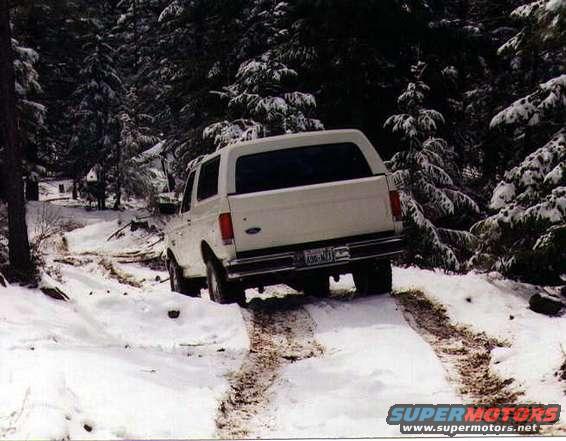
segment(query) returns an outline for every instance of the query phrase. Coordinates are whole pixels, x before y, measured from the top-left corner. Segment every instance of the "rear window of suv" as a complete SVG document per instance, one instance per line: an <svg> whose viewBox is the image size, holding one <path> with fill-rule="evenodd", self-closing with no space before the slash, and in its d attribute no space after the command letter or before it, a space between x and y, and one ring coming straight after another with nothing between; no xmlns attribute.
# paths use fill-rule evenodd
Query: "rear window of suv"
<svg viewBox="0 0 566 441"><path fill-rule="evenodd" d="M352 143L338 143L286 149L243 156L237 159L236 166L236 193L241 194L295 187L363 178L372 176L371 170L363 154L357 145Z"/></svg>

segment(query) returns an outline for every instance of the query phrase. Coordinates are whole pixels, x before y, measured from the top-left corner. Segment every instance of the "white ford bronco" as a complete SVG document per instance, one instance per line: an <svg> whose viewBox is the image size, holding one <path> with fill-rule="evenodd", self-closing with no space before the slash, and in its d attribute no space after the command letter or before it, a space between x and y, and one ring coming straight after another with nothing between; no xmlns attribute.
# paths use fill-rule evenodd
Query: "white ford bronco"
<svg viewBox="0 0 566 441"><path fill-rule="evenodd" d="M258 288L281 283L310 295L322 297L329 295L329 278L352 272L357 291L361 294L377 294L391 291L391 267L390 258L402 252L403 245L401 211L399 196L381 158L366 137L358 130L336 130L264 138L228 146L194 161L188 166L188 176L179 213L167 226L167 261L172 290L192 296L199 296L201 288L208 286L211 300L221 303L245 303L245 288Z"/></svg>

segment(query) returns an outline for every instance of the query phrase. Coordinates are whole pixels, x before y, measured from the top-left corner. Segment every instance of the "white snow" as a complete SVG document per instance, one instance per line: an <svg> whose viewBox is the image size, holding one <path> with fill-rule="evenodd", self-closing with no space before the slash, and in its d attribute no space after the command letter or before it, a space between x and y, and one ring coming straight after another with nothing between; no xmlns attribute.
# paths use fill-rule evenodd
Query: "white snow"
<svg viewBox="0 0 566 441"><path fill-rule="evenodd" d="M229 374L238 370L249 348L246 328L239 306L215 304L205 299L194 299L171 293L164 273L133 263L117 263L112 256L146 247L152 235L140 230L107 242L108 236L140 211L88 212L83 209L31 203L28 218L33 229L45 210L57 210L64 219L77 221L79 228L65 234L67 250L47 249L46 265L53 270L48 281L71 297L68 302L56 301L36 290L0 285L0 438L23 439L211 438L217 436L215 422L219 401L227 395ZM256 419L251 435L266 437L356 437L399 436L398 427L385 424L388 407L398 403L457 403L461 400L445 369L428 344L409 326L393 296L312 301L305 306L314 323L314 337L324 349L322 356L286 364L269 392L270 401ZM455 275L413 268L394 268L395 290L418 289L445 307L451 321L498 339L508 345L492 351L492 368L504 378L515 378L514 387L525 392L524 401L566 405L565 386L555 375L566 358L566 325L563 319L543 316L528 310L528 300L535 287L506 280L496 273ZM117 271L126 274L134 286L114 278L100 260L108 259ZM347 294L354 289L351 277L343 277L332 289ZM293 291L279 286L269 288L266 293L248 292L251 296L287 295ZM78 264L54 263L57 253L68 253ZM179 318L169 318L169 311L179 311Z"/></svg>
<svg viewBox="0 0 566 441"><path fill-rule="evenodd" d="M513 10L511 15L516 17L525 19L531 16L533 12L545 5L545 4L550 2L547 0L538 0L520 6Z"/></svg>
<svg viewBox="0 0 566 441"><path fill-rule="evenodd" d="M390 406L397 403L456 403L460 400L448 382L446 372L430 346L408 325L394 299L388 296L343 301L331 300L305 306L316 324L315 339L326 348L322 357L299 361L288 366L273 389L273 400L260 422L268 426L255 435L271 438L288 437L301 438L328 437L332 438L353 437L399 436L399 427L386 425L385 419ZM334 290L353 289L352 277L343 277Z"/></svg>
<svg viewBox="0 0 566 441"><path fill-rule="evenodd" d="M60 265L59 281L50 280L70 297L70 302L56 301L35 290L12 286L0 287L0 385L3 397L0 401L0 438L27 439L210 438L216 434L215 420L218 403L228 390L227 373L238 369L248 349L246 329L239 307L218 305L203 299L193 299L170 292L168 284L156 280L156 275L165 280L166 274L132 264L118 266L139 282L141 289L125 285L114 279L94 259L82 266ZM71 251L110 252L106 244L106 233L117 225L117 221L99 222L70 233ZM169 318L168 311L180 311L177 319ZM111 241L116 249L125 245L119 241ZM103 247L96 247L95 234L100 234L99 242ZM106 216L119 216L119 213L106 212ZM83 210L75 209L76 214L82 214Z"/></svg>
<svg viewBox="0 0 566 441"><path fill-rule="evenodd" d="M566 360L566 321L561 317L549 317L536 313L529 309L529 297L536 292L535 287L510 281L495 272L487 275L471 273L464 275L447 275L439 271L431 271L412 268L395 268L394 273L396 290L417 289L421 290L430 298L445 306L448 315L454 323L466 326L477 332L482 332L509 344L509 348L497 348L492 352L493 359L492 368L504 378L515 378L514 386L525 392L524 401L540 403L557 403L566 406L566 383L559 381L555 374ZM560 423L565 424L566 419L563 415Z"/></svg>
<svg viewBox="0 0 566 441"><path fill-rule="evenodd" d="M94 274L91 281L85 273L70 269L64 272L66 292L73 297L70 303L55 301L38 292L14 287L0 288L0 360L0 381L3 399L0 403L0 436L12 439L63 439L67 437L84 439L212 437L215 431L214 419L218 401L227 390L228 385L224 375L230 370L236 369L247 347L245 330L238 308L221 307L202 300L192 300L170 293L165 289L147 292L130 289L126 297L123 292L125 288ZM180 317L174 321L167 316L168 309L180 310ZM89 433L82 427L87 423L94 429ZM215 352L223 347L226 352Z"/></svg>
<svg viewBox="0 0 566 441"><path fill-rule="evenodd" d="M498 209L502 208L512 200L516 194L516 190L514 184L504 181L499 183L494 191L490 204L490 208L494 209Z"/></svg>
<svg viewBox="0 0 566 441"><path fill-rule="evenodd" d="M566 7L566 0L549 0L546 6L547 9L550 10L558 10L558 9Z"/></svg>
<svg viewBox="0 0 566 441"><path fill-rule="evenodd" d="M93 253L100 254L101 256L119 253L123 254L136 251L146 247L154 236L144 230L138 230L133 233L129 232L129 227L126 228L126 232L123 236L108 240L114 233L128 224L131 216L126 215L122 219L103 222L96 222L81 229L64 234L70 251L78 254L85 253Z"/></svg>
<svg viewBox="0 0 566 441"><path fill-rule="evenodd" d="M493 117L490 123L490 128L494 128L499 126L506 125L525 123L529 125L536 125L540 120L540 110L537 106L532 95L521 98L516 101Z"/></svg>

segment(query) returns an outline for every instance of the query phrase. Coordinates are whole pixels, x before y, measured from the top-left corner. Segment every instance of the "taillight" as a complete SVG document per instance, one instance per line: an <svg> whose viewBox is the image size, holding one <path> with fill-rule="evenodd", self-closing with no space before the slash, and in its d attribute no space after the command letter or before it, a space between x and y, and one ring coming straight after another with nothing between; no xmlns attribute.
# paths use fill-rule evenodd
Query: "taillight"
<svg viewBox="0 0 566 441"><path fill-rule="evenodd" d="M230 213L224 213L219 216L219 223L222 240L225 245L229 245L233 243L234 233L232 221Z"/></svg>
<svg viewBox="0 0 566 441"><path fill-rule="evenodd" d="M401 221L402 219L402 215L401 204L400 200L399 193L398 191L390 191L390 203L392 211L392 214L396 222L397 221Z"/></svg>

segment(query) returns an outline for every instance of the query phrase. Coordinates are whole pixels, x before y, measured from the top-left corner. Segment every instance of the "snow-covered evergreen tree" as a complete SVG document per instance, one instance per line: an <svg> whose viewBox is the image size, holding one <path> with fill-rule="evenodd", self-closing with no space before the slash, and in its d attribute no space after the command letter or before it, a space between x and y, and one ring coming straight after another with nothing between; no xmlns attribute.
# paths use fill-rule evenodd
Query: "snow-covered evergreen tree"
<svg viewBox="0 0 566 441"><path fill-rule="evenodd" d="M271 53L266 53L258 59L251 60L242 64L237 74L235 83L225 88L223 92L216 92L223 98L227 99L227 112L229 119L208 126L203 133L205 138L213 138L216 146L221 147L234 142L281 134L302 132L323 129L322 123L312 115L316 107L316 101L313 95L296 91L287 85L297 76L297 72L278 62L271 59Z"/></svg>
<svg viewBox="0 0 566 441"><path fill-rule="evenodd" d="M442 138L436 136L440 126L444 123L444 117L439 112L426 108L423 103L430 88L419 79L426 66L421 63L414 67L415 81L410 83L398 99L399 108L403 113L394 115L387 119L384 126L400 137L401 145L387 165L400 192L404 221L406 226L408 250L407 257L409 262L432 267L440 267L450 270L458 270L461 266L461 252L473 242L473 236L468 232L449 227L451 219L467 213L478 211L478 207L472 199L458 189L457 182L458 171L455 162L456 155L453 148Z"/></svg>
<svg viewBox="0 0 566 441"><path fill-rule="evenodd" d="M47 108L33 99L43 92L39 80L39 76L34 66L37 62L39 56L37 52L32 49L22 46L16 40L12 40L12 44L14 52L14 68L16 79L16 92L18 99L18 113L20 128L20 137L26 142L37 144L39 140L38 136L44 127L44 119Z"/></svg>
<svg viewBox="0 0 566 441"><path fill-rule="evenodd" d="M161 99L163 94L168 88L163 86L172 78L167 75L162 76L160 69L169 63L167 55L159 51L160 32L158 19L158 15L164 2L160 0L119 0L118 5L120 12L115 29L117 39L116 52L119 57L120 70L123 76L124 86L128 91L128 107L137 113L151 114L155 119L163 111L164 104Z"/></svg>
<svg viewBox="0 0 566 441"><path fill-rule="evenodd" d="M122 191L129 195L147 198L162 190L157 188L152 181L152 177L144 167L140 167L139 162L135 160L140 154L156 144L159 140L152 132L149 127L153 123L153 119L150 115L140 114L133 116L125 109L119 113L120 127L120 140L116 147L112 170L115 192L115 209L121 205Z"/></svg>
<svg viewBox="0 0 566 441"><path fill-rule="evenodd" d="M27 174L34 170L36 153L45 134L45 123L46 107L36 100L43 93L36 66L39 56L37 52L20 44L16 39L12 39L12 46L14 53L15 88L17 100L18 133L26 164ZM3 154L3 139L0 138L0 169L2 168ZM0 178L0 197L4 196L2 178Z"/></svg>
<svg viewBox="0 0 566 441"><path fill-rule="evenodd" d="M151 111L161 132L165 135L166 149L178 159L174 164L179 175L184 175L186 168L186 164L197 156L210 151L211 145L202 141L202 130L212 122L221 119L217 116L219 106L218 99L211 94L211 90L219 90L233 80L234 74L242 60L238 55L240 48L239 42L245 25L247 6L252 0L165 0L156 2L163 5L158 16L158 27L154 46L157 52L154 58L156 62L152 69L144 75L159 86L154 101L151 105L156 111Z"/></svg>
<svg viewBox="0 0 566 441"><path fill-rule="evenodd" d="M490 207L497 213L475 225L473 231L477 233L481 239L479 249L473 260L474 264L489 269L493 268L505 274L538 283L560 283L559 276L566 273L566 129L562 129L546 144L533 152L515 167L508 171L494 192Z"/></svg>
<svg viewBox="0 0 566 441"><path fill-rule="evenodd" d="M156 80L152 73L156 63L154 59L155 49L156 30L157 20L155 13L160 7L161 2L149 0L121 0L118 4L120 13L115 29L119 42L116 52L120 58L120 71L125 92L118 117L120 122L120 140L116 147L113 159L112 177L114 182L116 208L121 204L122 190L128 195L145 197L156 192L151 182L151 176L134 160L139 154L158 143L156 123L154 114L159 113L159 90L162 86ZM141 37L145 35L145 43Z"/></svg>
<svg viewBox="0 0 566 441"><path fill-rule="evenodd" d="M530 94L517 100L494 116L491 122L491 128L507 133L518 145L525 146L528 155L506 172L494 191L490 206L496 213L474 226L474 230L480 237L480 246L472 262L485 268L498 270L507 275L538 283L562 283L560 277L566 274L566 130L564 122L566 118L566 74L560 74L542 83ZM500 53L520 60L526 51L538 48L543 57L553 56L556 61L565 60L566 52L561 39L566 35L566 2L559 0L541 0L521 6L513 12L514 16L527 20L524 28L500 49Z"/></svg>
<svg viewBox="0 0 566 441"><path fill-rule="evenodd" d="M287 2L272 0L253 0L250 4L246 26L238 48L237 57L251 57L241 63L235 76L235 81L221 91L212 92L226 102L225 120L207 126L203 133L204 138L212 140L215 146L221 147L234 142L275 135L317 130L321 130L323 125L314 115L316 107L316 101L313 95L296 90L294 85L299 73L282 61L288 57L287 51L290 33L286 26Z"/></svg>
<svg viewBox="0 0 566 441"><path fill-rule="evenodd" d="M51 0L35 0L31 2L20 3L13 10L12 16L15 23L14 32L15 38L38 51L40 56L34 65L39 74L42 88L45 92L40 95L40 100L47 108L45 119L45 128L37 145L31 145L25 155L32 161L36 160L41 166L64 173L67 164L66 157L73 126L71 118L77 103L73 96L69 96L69 92L76 89L83 56L81 49L82 44L80 40L87 22L84 18L88 14L87 10L88 4L82 0L55 1Z"/></svg>
<svg viewBox="0 0 566 441"><path fill-rule="evenodd" d="M81 77L81 83L75 94L81 100L75 116L76 120L75 132L72 141L72 150L71 155L75 160L74 172L76 179L86 174L92 166L98 166L99 172L98 180L101 192L106 196L107 173L120 139L119 107L123 96L123 85L115 64L114 50L108 42L104 30L98 22L93 22L95 30L89 37L83 49L87 54L83 62L83 66L80 73Z"/></svg>

